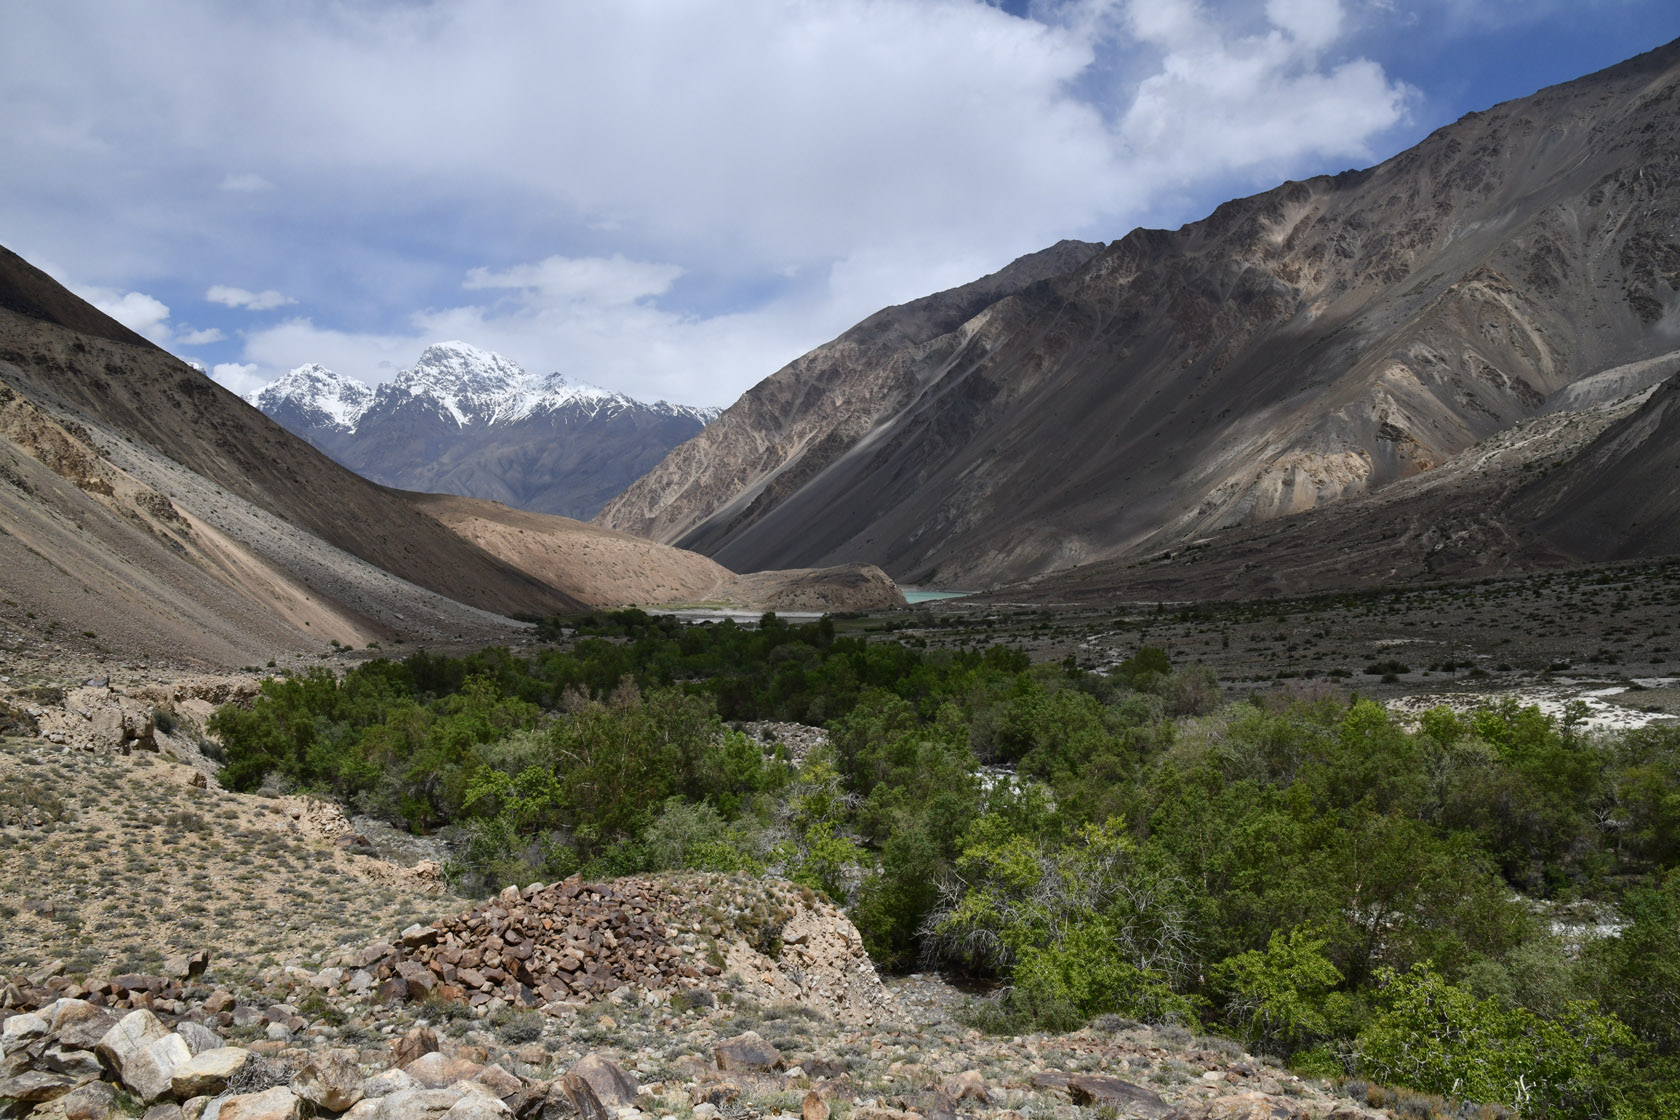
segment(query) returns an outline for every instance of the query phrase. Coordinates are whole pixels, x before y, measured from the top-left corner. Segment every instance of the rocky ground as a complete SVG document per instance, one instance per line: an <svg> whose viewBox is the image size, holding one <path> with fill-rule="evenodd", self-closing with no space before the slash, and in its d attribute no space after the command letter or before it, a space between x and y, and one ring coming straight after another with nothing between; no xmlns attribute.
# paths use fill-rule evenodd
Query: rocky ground
<svg viewBox="0 0 1680 1120"><path fill-rule="evenodd" d="M93 709L71 735L9 728L0 756L0 1115L48 1120L280 1120L353 1115L355 1120L533 1120L710 1120L783 1115L812 1120L1105 1120L1151 1117L1353 1120L1387 1098L1305 1081L1231 1043L1110 1018L1071 1035L990 1036L966 1023L967 996L935 975L877 978L848 919L830 903L791 884L716 875L516 886L473 906L450 893L435 864L385 861L334 805L236 794L218 788L188 701L217 689L249 688L238 680L144 683L126 679L64 690ZM11 710L29 721L25 682L12 680ZM49 728L70 706L35 703ZM131 706L149 719L112 718Z"/></svg>

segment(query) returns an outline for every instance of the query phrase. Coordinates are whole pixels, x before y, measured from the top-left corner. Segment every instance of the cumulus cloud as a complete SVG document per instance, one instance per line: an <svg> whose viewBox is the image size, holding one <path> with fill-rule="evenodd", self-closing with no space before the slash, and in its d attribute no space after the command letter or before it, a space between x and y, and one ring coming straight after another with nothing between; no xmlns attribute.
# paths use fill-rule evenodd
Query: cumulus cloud
<svg viewBox="0 0 1680 1120"><path fill-rule="evenodd" d="M176 336L174 340L175 344L183 346L200 346L222 341L227 337L219 328L208 328L199 330L190 330Z"/></svg>
<svg viewBox="0 0 1680 1120"><path fill-rule="evenodd" d="M266 379L261 376L261 368L253 363L216 363L209 372L212 378L238 395L245 396L263 387Z"/></svg>
<svg viewBox="0 0 1680 1120"><path fill-rule="evenodd" d="M1025 19L978 0L841 0L813 6L772 0L626 0L608 5L556 5L533 0L466 0L450 5L226 5L207 0L153 0L142 8L66 0L0 9L0 89L18 110L0 119L0 228L28 227L63 260L99 259L107 279L165 265L193 289L215 277L261 275L325 313L241 334L240 362L271 376L312 359L373 380L411 361L433 330L630 392L720 403L878 307L960 283L1065 236L1111 239L1211 178L1315 173L1327 159L1362 159L1404 115L1409 93L1376 62L1344 49L1356 17L1337 0L1274 0L1238 6L1175 0L1034 0ZM223 307L263 312L297 303L291 295L215 284L204 298Z"/></svg>
<svg viewBox="0 0 1680 1120"><path fill-rule="evenodd" d="M272 289L254 293L241 288L223 285L213 285L204 294L208 301L232 308L243 308L254 311L269 310L297 303L296 300Z"/></svg>
<svg viewBox="0 0 1680 1120"><path fill-rule="evenodd" d="M170 339L172 332L168 322L170 310L166 304L152 296L136 291L125 292L110 288L97 286L75 286L73 290L98 309L132 330L156 342L162 343Z"/></svg>

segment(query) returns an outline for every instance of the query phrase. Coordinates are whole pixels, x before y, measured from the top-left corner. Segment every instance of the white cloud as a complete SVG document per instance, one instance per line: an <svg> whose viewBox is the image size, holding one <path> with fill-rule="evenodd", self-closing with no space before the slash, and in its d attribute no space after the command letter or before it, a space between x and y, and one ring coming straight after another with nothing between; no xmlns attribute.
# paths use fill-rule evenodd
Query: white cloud
<svg viewBox="0 0 1680 1120"><path fill-rule="evenodd" d="M1138 171L1160 187L1243 170L1278 173L1309 157L1371 158L1370 138L1404 121L1410 89L1389 79L1379 64L1364 58L1349 59L1327 70L1317 69L1316 56L1340 31L1342 19L1338 0L1271 0L1265 8L1272 27L1248 34L1228 28L1191 0L1133 0L1129 9L1131 29L1138 39L1160 50L1159 70L1138 83L1134 100L1119 123L1119 135L1139 162Z"/></svg>
<svg viewBox="0 0 1680 1120"><path fill-rule="evenodd" d="M273 189L274 185L261 175L253 172L237 173L229 172L223 177L219 188L224 191L241 192L259 192Z"/></svg>
<svg viewBox="0 0 1680 1120"><path fill-rule="evenodd" d="M106 278L155 274L160 259L176 278L262 277L335 316L331 324L296 318L244 337L241 360L270 377L307 360L380 381L443 334L501 350L532 369L553 369L641 394L720 403L876 308L974 278L1062 237L1118 238L1159 203L1218 177L1313 174L1329 159L1361 159L1403 115L1408 93L1374 61L1338 52L1356 19L1338 0L1274 0L1241 6L1171 0L1036 0L1026 20L977 0L692 0L558 6L537 0L464 0L451 4L224 5L208 0L152 0L144 7L64 0L47 5L0 6L0 96L17 110L0 118L0 228L29 228L54 255ZM295 304L292 295L216 284L206 300L260 312Z"/></svg>
<svg viewBox="0 0 1680 1120"><path fill-rule="evenodd" d="M263 386L265 379L261 375L260 367L253 363L217 363L210 371L210 376L225 387L241 396L245 396Z"/></svg>
<svg viewBox="0 0 1680 1120"><path fill-rule="evenodd" d="M101 286L74 286L75 293L118 322L155 342L162 343L170 340L171 330L168 324L170 309L164 303L152 296L136 291L125 292Z"/></svg>
<svg viewBox="0 0 1680 1120"><path fill-rule="evenodd" d="M544 299L611 305L629 303L666 292L684 270L675 265L628 260L619 253L609 258L572 258L552 256L534 264L525 264L498 271L481 267L470 269L462 288L469 290L496 289L516 289Z"/></svg>
<svg viewBox="0 0 1680 1120"><path fill-rule="evenodd" d="M254 293L241 288L223 285L213 285L205 292L205 298L211 302L234 308L242 307L254 311L269 310L297 303L296 300L272 289Z"/></svg>
<svg viewBox="0 0 1680 1120"><path fill-rule="evenodd" d="M187 346L201 346L224 340L226 336L219 328L209 328L200 330L193 330L177 335L174 340L176 345Z"/></svg>

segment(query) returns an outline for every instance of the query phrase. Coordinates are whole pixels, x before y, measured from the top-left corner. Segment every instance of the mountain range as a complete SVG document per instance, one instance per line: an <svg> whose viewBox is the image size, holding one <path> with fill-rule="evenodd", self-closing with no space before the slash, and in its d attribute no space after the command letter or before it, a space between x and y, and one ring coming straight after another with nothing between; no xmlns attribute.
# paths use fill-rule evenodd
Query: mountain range
<svg viewBox="0 0 1680 1120"><path fill-rule="evenodd" d="M704 600L746 609L871 609L904 603L897 589L878 569L856 566L739 576L706 558L566 518L519 511L484 500L410 493L378 485L341 466L212 380L88 304L9 250L0 249L0 619L0 635L10 653L67 645L98 653L224 666L394 640L473 645L518 641L525 630L512 616L570 614L601 606Z"/></svg>
<svg viewBox="0 0 1680 1120"><path fill-rule="evenodd" d="M1111 245L1063 242L975 283L880 312L766 379L600 512L597 523L702 552L738 570L856 560L877 563L902 582L968 589L1033 580L1091 588L1126 595L1147 565L1192 550L1202 568L1195 585L1230 594L1277 590L1273 562L1253 542L1290 540L1294 588L1430 573L1680 552L1680 512L1673 508L1674 389L1654 390L1680 366L1680 198L1669 187L1680 173L1680 44L1672 44L1596 74L1464 117L1378 167L1276 186L1174 231L1137 229ZM1525 442L1513 436L1527 423L1556 437Z"/></svg>
<svg viewBox="0 0 1680 1120"><path fill-rule="evenodd" d="M462 342L429 345L415 364L376 388L313 363L297 368L246 397L250 403L342 464L373 481L408 490L441 492L501 502L521 509L586 519L717 415L718 410L643 401L554 375L532 376L509 359Z"/></svg>

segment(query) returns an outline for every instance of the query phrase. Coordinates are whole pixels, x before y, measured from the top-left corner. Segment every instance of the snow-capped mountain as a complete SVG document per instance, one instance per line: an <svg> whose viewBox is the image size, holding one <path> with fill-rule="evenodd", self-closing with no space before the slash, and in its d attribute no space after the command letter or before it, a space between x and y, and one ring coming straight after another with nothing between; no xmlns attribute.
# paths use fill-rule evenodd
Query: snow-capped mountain
<svg viewBox="0 0 1680 1120"><path fill-rule="evenodd" d="M376 388L313 364L300 367L247 397L251 403L346 466L386 485L492 499L520 508L587 519L673 447L691 437L719 413L716 409L647 402L553 374L533 375L499 354L456 341L430 345L415 364Z"/></svg>
<svg viewBox="0 0 1680 1120"><path fill-rule="evenodd" d="M362 382L336 373L318 364L312 363L292 370L279 379L248 395L245 400L294 431L300 426L338 429L347 433L353 432L361 416L374 402L374 391Z"/></svg>

